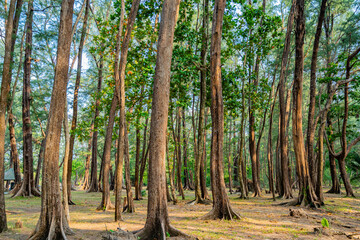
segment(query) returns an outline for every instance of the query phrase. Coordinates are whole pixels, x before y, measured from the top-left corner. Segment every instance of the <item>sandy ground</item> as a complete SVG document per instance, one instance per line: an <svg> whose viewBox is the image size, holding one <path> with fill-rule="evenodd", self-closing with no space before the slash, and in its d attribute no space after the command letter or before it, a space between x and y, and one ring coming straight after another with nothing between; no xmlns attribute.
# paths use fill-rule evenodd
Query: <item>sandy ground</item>
<svg viewBox="0 0 360 240"><path fill-rule="evenodd" d="M199 218L211 210L212 205L190 205L186 203L193 199L193 192L187 191L185 200L179 200L177 205L169 204L169 213L172 225L188 234L201 239L350 239L360 239L360 189L356 189L358 198L347 198L342 195L326 194L325 205L320 210L304 209L306 215L302 217L289 217L289 209L298 207L278 206L283 202L290 201L279 199L274 203L269 195L265 194L260 198L251 198L244 200L239 199L237 194L229 195L232 206L241 216L241 220L225 221L216 221L200 220ZM146 195L142 201L135 201L136 213L123 213L123 221L118 224L114 222L114 211L104 212L95 210L101 199L101 193L86 193L82 191L73 191L73 201L78 205L70 206L71 226L76 235L68 237L72 240L98 240L108 231L114 231L119 227L123 230L137 230L142 228L145 222L147 201ZM6 195L6 205L9 231L0 235L0 239L26 239L35 227L40 213L40 198L21 198L13 199ZM314 228L320 228L323 217L330 222L330 236L325 233L314 233ZM19 220L22 224L23 228L15 228L15 224Z"/></svg>

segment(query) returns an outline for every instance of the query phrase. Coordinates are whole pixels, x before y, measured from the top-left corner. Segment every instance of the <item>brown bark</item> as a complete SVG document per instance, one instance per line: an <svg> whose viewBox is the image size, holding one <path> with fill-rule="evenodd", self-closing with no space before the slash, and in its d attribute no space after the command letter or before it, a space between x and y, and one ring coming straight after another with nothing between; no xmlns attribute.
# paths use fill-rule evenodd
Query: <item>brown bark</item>
<svg viewBox="0 0 360 240"><path fill-rule="evenodd" d="M183 201L185 198L184 190L183 188L181 174L182 165L181 158L182 160L181 143L181 127L182 117L181 112L182 112L180 107L179 106L177 113L177 132L176 136L174 133L174 138L176 138L175 143L176 145L175 150L177 154L176 155L176 163L177 169L176 167L177 179L177 186L179 193L180 196L181 194Z"/></svg>
<svg viewBox="0 0 360 240"><path fill-rule="evenodd" d="M103 74L103 57L101 57L99 62L98 69L98 81L96 98L95 103L94 127L95 129L92 138L91 162L91 170L90 174L89 185L87 189L87 192L98 192L99 190L97 174L97 158L98 152L97 148L98 138L98 127L97 118L99 117L100 111L99 106L100 108L100 94L102 86Z"/></svg>
<svg viewBox="0 0 360 240"><path fill-rule="evenodd" d="M318 19L317 27L314 40L313 50L311 62L310 85L310 97L308 115L307 137L306 141L307 159L309 166L309 170L311 179L314 186L315 186L317 182L317 178L315 168L314 144L314 140L317 122L313 120L315 116L316 86L317 59L320 42L320 39L322 31L322 25L324 20L327 0L322 0L319 14Z"/></svg>
<svg viewBox="0 0 360 240"><path fill-rule="evenodd" d="M142 199L141 190L142 190L144 171L145 173L146 161L148 153L147 133L147 129L149 120L149 118L146 118L144 131L143 132L143 142L142 151L142 155L140 163L141 163L140 169L139 180L138 190L137 190L140 197L140 199Z"/></svg>
<svg viewBox="0 0 360 240"><path fill-rule="evenodd" d="M139 179L140 161L140 151L141 145L140 130L139 126L140 122L140 117L137 118L136 129L136 146L135 165L135 183L134 181L135 189L135 196L134 200L140 200L141 198L141 192L139 192Z"/></svg>
<svg viewBox="0 0 360 240"><path fill-rule="evenodd" d="M5 32L4 57L2 77L0 99L0 182L3 183L4 175L4 170L5 142L6 122L5 117L7 105L8 96L10 91L11 77L14 47L15 43L17 30L17 26L18 22L15 21L20 17L22 1L17 0L17 5L15 4L16 0L11 0L9 6L9 11L5 27ZM0 184L0 233L7 230L7 222L5 208L4 188L4 184Z"/></svg>
<svg viewBox="0 0 360 240"><path fill-rule="evenodd" d="M88 153L86 157L85 164L85 168L84 179L82 185L82 190L87 190L89 186L90 182L90 176L89 172L90 168L91 158L92 140L94 127L94 122L92 122L90 130L88 145L87 151Z"/></svg>
<svg viewBox="0 0 360 240"><path fill-rule="evenodd" d="M128 213L132 213L136 211L135 210L132 192L131 188L130 169L130 162L129 147L128 132L126 124L127 125L125 122L125 128L124 143L125 143L124 147L124 151L125 169L125 177L126 187L127 199L128 199L126 208Z"/></svg>
<svg viewBox="0 0 360 240"><path fill-rule="evenodd" d="M232 143L231 132L232 130L231 125L232 125L230 120L229 127L230 128L229 131L228 150L228 154L227 158L228 162L228 167L229 183L229 191L232 195L233 190L232 189L233 185L232 180L231 162L232 148Z"/></svg>
<svg viewBox="0 0 360 240"><path fill-rule="evenodd" d="M15 184L14 188L20 187L21 185L21 181L20 164L19 157L17 149L16 139L15 132L15 128L13 119L14 117L12 113L12 112L11 108L9 112L8 111L9 133L10 137L11 157L11 166L14 170L15 178L14 182Z"/></svg>
<svg viewBox="0 0 360 240"><path fill-rule="evenodd" d="M61 126L64 116L64 111L66 99L66 90L68 75L70 51L70 42L74 0L63 0L61 7L57 57L54 83L51 101L46 142L42 181L42 192L41 211L38 223L35 230L31 235L29 239L33 240L44 239L66 239L65 233L71 233L68 223L65 217L61 203L61 198L59 182L59 167L58 163Z"/></svg>
<svg viewBox="0 0 360 240"><path fill-rule="evenodd" d="M204 200L207 205L208 201L209 203L210 197L207 190L207 184L206 186L207 180L207 176L206 172L207 167L206 162L207 162L206 145L206 139L207 133L206 128L204 128L203 145L202 151L203 151L201 160L200 171L200 176L201 192L201 196ZM207 113L205 115L205 126L207 125L207 121L208 117L207 117L209 110L210 109L207 109Z"/></svg>
<svg viewBox="0 0 360 240"><path fill-rule="evenodd" d="M294 79L293 92L293 103L292 126L294 150L296 159L296 166L299 183L299 195L296 203L302 206L308 206L317 207L317 198L310 178L308 164L306 160L304 140L302 129L302 105L303 83L304 54L303 49L304 45L305 27L305 17L304 12L305 4L304 0L296 0L296 31L295 29L296 38L295 45L296 47ZM286 173L283 174L285 177Z"/></svg>
<svg viewBox="0 0 360 240"><path fill-rule="evenodd" d="M115 221L121 221L122 219L121 197L123 182L123 164L124 160L120 153L123 149L121 149L117 146L116 162L115 179L115 198L116 204L120 204L115 208Z"/></svg>
<svg viewBox="0 0 360 240"><path fill-rule="evenodd" d="M140 0L133 0L127 24L125 35L122 43L121 50L120 64L117 67L117 61L115 68L119 71L115 70L115 87L116 99L120 108L119 129L118 154L120 159L124 158L125 144L126 131L125 108L125 73L127 61L128 51L131 39L131 34L135 21L140 4ZM130 196L131 192L131 185L130 188L130 193L128 187L130 179L127 179L127 187L128 201L132 206L129 206L129 211L134 211L133 206L133 200L132 196ZM118 212L121 206L119 197L117 196L118 192L117 190L116 194L115 211ZM120 43L120 36L121 36L119 31L118 40L119 45ZM116 173L120 172L117 168ZM130 164L125 161L125 164ZM120 190L119 186L117 189ZM122 7L123 10L123 4Z"/></svg>
<svg viewBox="0 0 360 240"><path fill-rule="evenodd" d="M204 144L205 126L204 122L205 120L206 94L206 78L207 72L206 68L208 41L208 34L209 12L209 0L203 0L203 9L204 13L202 21L202 38L201 57L201 61L202 67L200 73L200 79L201 83L200 88L200 104L198 124L198 137L197 144L195 144L195 198L195 203L204 203L205 192L202 191L203 188L201 186L201 172L203 175L204 168L202 168L203 162L205 158ZM194 127L194 138L196 141L195 131ZM205 190L206 192L206 185Z"/></svg>
<svg viewBox="0 0 360 240"><path fill-rule="evenodd" d="M287 62L290 51L291 39L291 34L293 27L296 0L293 0L291 9L289 15L288 19L286 36L285 40L280 72L279 87L279 93L280 121L280 138L281 164L281 170L278 175L280 183L280 189L279 195L287 199L292 197L290 182L288 175L288 142L286 139L286 123L287 125L286 116L285 87L285 79Z"/></svg>
<svg viewBox="0 0 360 240"><path fill-rule="evenodd" d="M65 217L68 222L70 222L69 205L69 198L68 191L67 186L68 188L67 182L68 172L69 158L70 138L69 129L68 118L67 99L66 99L63 123L63 127L65 139L65 147L63 161L63 165L62 186L62 203L64 210Z"/></svg>
<svg viewBox="0 0 360 240"><path fill-rule="evenodd" d="M33 1L29 1L28 5L28 9L26 25L26 43L25 52L24 73L23 86L22 107L23 129L23 179L22 184L18 191L14 193L13 197L22 196L40 196L39 191L35 188L35 184L33 174L33 162L32 139L32 131L30 113L31 92L30 85L31 71L31 67L32 39L33 4Z"/></svg>
<svg viewBox="0 0 360 240"><path fill-rule="evenodd" d="M189 171L188 164L187 146L188 140L186 132L187 131L186 126L186 115L184 107L182 111L183 119L182 117L183 133L183 154L184 172L184 189L187 190L193 190L193 187L190 181Z"/></svg>
<svg viewBox="0 0 360 240"><path fill-rule="evenodd" d="M149 191L147 215L146 223L144 228L136 233L136 236L142 239L166 239L167 235L174 236L183 236L185 235L171 226L167 209L166 182L165 171L166 139L166 135L168 119L169 97L170 91L170 75L174 32L179 10L180 0L164 0L162 11L158 43L157 59L154 80L153 93L152 112L151 114L149 167L148 181Z"/></svg>
<svg viewBox="0 0 360 240"><path fill-rule="evenodd" d="M224 110L222 92L221 65L221 41L223 20L226 4L226 0L215 0L213 20L212 31L210 66L211 78L211 106L212 128L211 153L211 185L213 196L213 208L208 214L203 217L206 219L224 219L231 220L234 218L240 218L240 216L232 210L226 191L223 168L223 150L224 128Z"/></svg>
<svg viewBox="0 0 360 240"><path fill-rule="evenodd" d="M82 65L83 49L85 42L86 35L87 29L87 25L89 13L90 5L90 0L85 0L86 3L85 12L82 29L80 41L79 45L78 56L77 62L78 62L76 78L75 85L74 94L73 107L73 111L71 129L70 142L69 155L68 174L67 179L68 201L70 205L75 205L75 204L71 199L71 187L72 189L71 182L72 171L73 153L74 149L75 135L74 131L75 131L77 125L78 105L78 94L80 86L81 74Z"/></svg>

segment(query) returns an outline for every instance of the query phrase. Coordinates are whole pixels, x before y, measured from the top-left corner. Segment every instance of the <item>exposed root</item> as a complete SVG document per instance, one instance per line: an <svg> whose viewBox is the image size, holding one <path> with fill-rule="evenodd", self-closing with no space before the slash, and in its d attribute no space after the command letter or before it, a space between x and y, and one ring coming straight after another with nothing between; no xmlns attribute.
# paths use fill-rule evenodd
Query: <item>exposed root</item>
<svg viewBox="0 0 360 240"><path fill-rule="evenodd" d="M155 239L164 240L168 238L176 237L177 240L193 240L198 239L182 232L179 230L169 225L168 225L166 229L164 225L165 224L161 224L161 229L152 229L145 228L135 231L132 232L136 238L135 239L147 240L151 240ZM157 235L155 237L154 233L155 234ZM159 239L159 235L161 236Z"/></svg>
<svg viewBox="0 0 360 240"><path fill-rule="evenodd" d="M186 203L186 204L191 205L202 204L206 205L210 205L211 203L212 202L208 199L195 199L191 201Z"/></svg>
<svg viewBox="0 0 360 240"><path fill-rule="evenodd" d="M222 212L214 208L208 213L199 219L206 220L226 220L241 219L241 216L232 209L230 205L227 205L227 208L225 212Z"/></svg>
<svg viewBox="0 0 360 240"><path fill-rule="evenodd" d="M68 205L76 205L70 198L68 201Z"/></svg>
<svg viewBox="0 0 360 240"><path fill-rule="evenodd" d="M110 201L105 205L102 203L98 206L96 210L101 211L105 211L114 210L115 208L115 207Z"/></svg>

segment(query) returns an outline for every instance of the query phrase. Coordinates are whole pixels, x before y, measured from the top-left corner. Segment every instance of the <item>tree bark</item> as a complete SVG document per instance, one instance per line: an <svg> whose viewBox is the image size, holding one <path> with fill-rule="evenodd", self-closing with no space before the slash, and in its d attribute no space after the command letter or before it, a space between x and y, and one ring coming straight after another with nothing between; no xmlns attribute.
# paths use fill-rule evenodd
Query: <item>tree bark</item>
<svg viewBox="0 0 360 240"><path fill-rule="evenodd" d="M57 57L53 90L52 94L48 124L48 134L46 140L44 163L43 170L41 211L38 223L35 230L31 235L29 239L33 240L48 239L66 239L66 233L72 232L64 215L63 209L61 205L61 198L59 182L59 163L58 165L61 127L64 116L64 112L66 97L66 89L68 77L70 50L71 42L69 41L71 34L73 12L74 0L63 0L61 7Z"/></svg>
<svg viewBox="0 0 360 240"><path fill-rule="evenodd" d="M186 115L184 107L182 110L183 119L182 117L183 133L183 153L184 171L184 189L189 190L193 190L193 187L190 181L189 171L188 160L187 149L187 145L188 141L186 131L187 133L186 124Z"/></svg>
<svg viewBox="0 0 360 240"><path fill-rule="evenodd" d="M285 40L280 72L279 87L279 99L280 117L279 122L280 120L280 147L281 155L280 153L281 159L281 170L279 175L280 179L281 183L279 195L287 199L292 197L290 182L288 175L288 143L286 139L286 123L287 125L286 117L285 88L285 79L287 62L290 51L291 39L291 33L293 28L296 0L293 0L291 9L289 15L288 19L286 36Z"/></svg>
<svg viewBox="0 0 360 240"><path fill-rule="evenodd" d="M136 233L136 236L142 239L155 239L165 240L167 235L174 236L185 236L170 225L167 206L165 167L166 143L166 135L168 119L168 114L170 87L170 75L174 32L179 10L180 0L164 0L162 11L159 34L156 66L154 79L153 94L152 110L151 114L149 167L148 181L149 191L147 215L146 223L144 228Z"/></svg>
<svg viewBox="0 0 360 240"><path fill-rule="evenodd" d="M316 82L317 60L318 52L320 43L320 39L322 31L322 25L324 20L327 0L322 0L319 14L318 19L317 27L314 40L313 50L311 62L310 85L310 95L308 115L307 137L306 141L307 159L309 166L309 170L311 179L314 187L317 182L316 175L315 167L314 144L314 140L317 122L314 121L315 114L316 94ZM320 144L320 138L319 141Z"/></svg>
<svg viewBox="0 0 360 240"><path fill-rule="evenodd" d="M14 118L11 108L10 111L8 113L9 129L11 153L11 162L12 167L14 170L15 178L14 182L15 184L14 188L17 188L21 186L21 181L20 164L16 141L15 130L13 118Z"/></svg>
<svg viewBox="0 0 360 240"><path fill-rule="evenodd" d="M131 188L130 169L130 162L129 147L128 132L126 124L127 125L125 122L125 131L124 139L125 143L124 148L125 170L125 176L126 186L127 200L127 204L126 208L128 213L132 213L136 211L135 210L132 192Z"/></svg>
<svg viewBox="0 0 360 240"><path fill-rule="evenodd" d="M296 0L296 28L295 33L296 37L295 46L296 47L294 79L293 92L293 103L292 126L294 150L296 159L296 166L299 183L299 194L296 205L317 207L317 198L310 178L308 165L305 154L305 148L302 127L302 105L303 83L304 52L303 54L305 30L305 17L304 12L305 4L304 0ZM285 177L287 174L283 172Z"/></svg>
<svg viewBox="0 0 360 240"><path fill-rule="evenodd" d="M30 0L28 4L28 8L26 24L26 40L24 70L23 88L22 105L23 131L23 179L22 184L18 192L14 193L13 197L22 196L40 196L39 191L35 187L33 172L33 162L32 139L32 131L30 113L30 105L31 97L30 95L31 91L30 87L31 71L31 67L32 39L32 33L33 11L33 2L34 1Z"/></svg>
<svg viewBox="0 0 360 240"><path fill-rule="evenodd" d="M73 107L73 112L71 128L70 142L69 155L68 174L67 179L68 201L70 205L75 205L75 204L71 199L71 187L72 189L71 182L72 171L73 153L74 149L75 135L74 131L75 131L77 125L78 105L78 95L80 86L81 76L83 49L85 42L86 35L87 31L87 25L89 13L90 5L90 0L85 0L86 2L85 12L80 40L78 53L78 57L77 62L78 60L77 72L75 84L74 94Z"/></svg>
<svg viewBox="0 0 360 240"><path fill-rule="evenodd" d="M8 97L10 90L13 55L15 44L18 23L17 19L20 17L22 1L18 1L15 7L15 0L11 0L9 6L9 11L8 16L6 20L5 32L4 57L2 77L0 99L0 182L3 183L5 169L4 168L5 144L6 121L5 118ZM4 184L0 184L0 233L7 230L7 222L5 208L4 188Z"/></svg>
<svg viewBox="0 0 360 240"><path fill-rule="evenodd" d="M212 128L211 153L211 185L213 196L213 208L208 214L203 217L206 219L224 219L231 220L234 218L240 218L240 216L232 210L226 191L223 168L223 150L224 128L224 112L222 92L221 65L221 43L223 19L226 5L226 0L215 0L213 20L212 31L210 66L211 76L211 106Z"/></svg>

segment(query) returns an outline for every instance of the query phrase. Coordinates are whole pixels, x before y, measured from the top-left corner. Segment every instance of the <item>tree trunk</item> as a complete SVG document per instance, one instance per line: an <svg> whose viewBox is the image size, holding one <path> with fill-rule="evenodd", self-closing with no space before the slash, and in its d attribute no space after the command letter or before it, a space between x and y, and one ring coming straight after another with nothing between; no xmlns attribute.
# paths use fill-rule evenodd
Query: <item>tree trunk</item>
<svg viewBox="0 0 360 240"><path fill-rule="evenodd" d="M58 43L57 60L55 72L55 76L50 108L48 124L48 135L47 133L42 180L42 192L41 211L38 223L35 230L31 235L29 239L33 240L48 239L66 239L65 233L71 233L68 223L65 217L61 203L61 198L59 182L59 151L61 127L64 116L64 112L66 99L66 90L68 75L70 51L71 40L69 41L71 34L73 11L74 0L62 0Z"/></svg>
<svg viewBox="0 0 360 240"><path fill-rule="evenodd" d="M140 0L133 0L127 24L125 35L122 43L121 50L120 64L117 67L117 60L115 63L115 96L119 106L120 106L119 129L119 134L118 149L119 159L124 158L124 151L126 150L125 143L126 145L125 138L127 133L125 115L125 73L127 61L128 51L131 39L131 34L134 23L136 18L140 3ZM130 179L126 179L128 199L129 205L129 211L134 211L132 195L131 195L131 188L130 183ZM120 188L118 185L116 194L115 211L119 213L121 205L120 199L117 195ZM120 40L121 32L119 32L118 37L118 46L120 46ZM128 164L125 159L126 169L130 167L126 164ZM117 55L120 49L117 47ZM124 5L122 2L122 9L124 9ZM117 169L117 173L121 170ZM118 218L114 220L119 220ZM129 186L130 188L130 193L129 190Z"/></svg>
<svg viewBox="0 0 360 240"><path fill-rule="evenodd" d="M68 192L69 192L67 188L68 187L67 183L69 159L70 138L69 129L68 118L67 99L66 99L63 123L63 127L65 139L65 148L63 160L63 165L62 186L62 203L64 210L65 217L68 222L70 222L69 205L69 197Z"/></svg>
<svg viewBox="0 0 360 240"><path fill-rule="evenodd" d="M313 120L315 116L316 92L316 79L317 63L317 59L320 41L322 30L322 25L324 20L327 0L322 0L319 14L318 19L317 27L314 40L313 51L311 62L310 85L310 95L308 116L307 137L306 141L307 159L309 166L309 170L311 179L314 187L316 186L317 180L316 178L314 148L314 140L317 122ZM324 140L319 139L319 143ZM318 159L322 160L322 156Z"/></svg>
<svg viewBox="0 0 360 240"><path fill-rule="evenodd" d="M213 209L208 214L203 217L206 219L225 219L230 220L234 218L241 218L238 214L233 211L230 205L229 199L226 193L223 168L223 150L224 128L224 112L222 92L221 65L221 42L223 18L226 5L226 0L216 0L215 2L213 19L212 32L210 65L211 77L211 106L212 128L211 153L211 185L213 196Z"/></svg>
<svg viewBox="0 0 360 240"><path fill-rule="evenodd" d="M4 188L3 182L5 169L4 168L5 144L6 121L5 117L7 105L8 97L10 91L13 56L18 26L19 19L21 11L22 1L18 0L16 5L15 0L11 0L9 7L9 12L8 16L6 20L5 31L4 56L3 68L2 77L0 99L0 182L3 184L0 184L0 233L7 230L7 223L5 207Z"/></svg>
<svg viewBox="0 0 360 240"><path fill-rule="evenodd" d="M77 62L78 60L77 72L75 84L74 94L73 107L73 112L71 128L70 142L69 155L68 173L67 180L68 200L70 205L75 205L75 204L71 199L71 187L72 189L71 182L72 171L73 153L74 149L75 135L74 131L75 131L77 125L78 105L78 94L80 86L81 76L82 63L83 49L85 43L85 39L87 30L87 25L89 13L90 5L90 0L85 0L86 2L85 14L84 17L82 29L80 42L79 44L78 57Z"/></svg>
<svg viewBox="0 0 360 240"><path fill-rule="evenodd" d="M21 185L21 181L20 164L16 141L14 124L12 111L10 108L10 110L8 113L9 129L11 153L11 158L12 166L14 170L15 177L14 184L15 182L14 189L20 187Z"/></svg>
<svg viewBox="0 0 360 240"><path fill-rule="evenodd" d="M183 118L182 117L183 130L183 153L184 171L184 189L189 190L193 190L193 188L190 182L189 171L188 165L187 146L188 141L186 131L187 133L186 124L186 115L184 107L182 110Z"/></svg>
<svg viewBox="0 0 360 240"><path fill-rule="evenodd" d="M40 196L39 191L35 187L33 172L33 162L32 139L32 131L30 113L31 90L30 86L31 72L31 64L32 42L32 33L33 11L33 1L31 0L28 4L28 10L26 24L26 43L25 52L24 73L23 86L22 107L23 129L23 178L22 185L18 192L14 193L13 197L22 196Z"/></svg>
<svg viewBox="0 0 360 240"><path fill-rule="evenodd" d="M139 117L138 117L136 125L136 147L135 166L135 183L134 181L135 189L135 196L134 200L140 200L141 198L141 192L139 192L139 179L140 161L140 148L141 144L140 133L140 129L139 127L140 121Z"/></svg>
<svg viewBox="0 0 360 240"><path fill-rule="evenodd" d="M308 165L306 160L305 149L302 127L302 105L303 83L303 77L304 55L303 51L305 31L305 19L304 12L305 4L304 0L296 0L296 31L295 29L296 38L295 45L296 47L294 79L293 92L293 108L292 121L293 141L296 160L296 166L299 183L299 196L296 205L317 207L317 198L310 178ZM283 172L283 176L288 175Z"/></svg>
<svg viewBox="0 0 360 240"><path fill-rule="evenodd" d="M145 170L146 165L146 161L148 153L148 148L149 144L147 142L147 130L148 126L149 118L146 118L145 126L143 134L143 139L142 154L141 161L139 181L138 192L141 200L142 198L142 193L141 193L143 182L143 178Z"/></svg>
<svg viewBox="0 0 360 240"><path fill-rule="evenodd" d="M181 112L182 112L180 107L178 108L177 117L177 127L176 142L176 146L175 150L177 154L176 156L177 162L177 185L179 193L182 197L183 201L185 198L184 190L183 188L181 174L182 165L181 158L182 160L181 151L181 127L182 117Z"/></svg>
<svg viewBox="0 0 360 240"><path fill-rule="evenodd" d="M174 32L180 4L180 0L164 0L162 11L159 35L156 66L154 79L153 94L152 110L151 114L149 167L148 182L149 195L148 200L147 218L144 228L136 233L136 236L141 239L157 239L164 240L168 237L175 236L184 235L170 225L167 207L165 167L166 143L166 135L168 119L169 96L170 90L170 75Z"/></svg>
<svg viewBox="0 0 360 240"><path fill-rule="evenodd" d="M292 198L292 194L291 190L290 181L288 175L288 142L286 139L286 123L287 125L286 116L285 87L285 80L286 70L288 58L290 52L291 38L291 33L293 28L296 0L293 0L291 9L289 15L288 19L286 36L285 40L280 72L279 87L279 93L280 123L280 132L279 130L280 138L280 144L281 168L278 177L281 177L277 180L281 183L279 195L286 199Z"/></svg>
<svg viewBox="0 0 360 240"><path fill-rule="evenodd" d="M127 202L127 207L126 205L127 211L128 213L132 213L136 211L135 210L132 192L131 188L130 169L130 162L129 147L128 132L126 124L127 125L125 122L125 131L124 139L125 143L124 148L125 170L125 178L126 184Z"/></svg>
<svg viewBox="0 0 360 240"><path fill-rule="evenodd" d="M92 140L94 128L94 122L92 122L90 130L90 133L89 138L87 151L88 153L86 157L85 164L85 171L83 183L81 188L84 190L88 189L90 182L90 177L89 173L91 158Z"/></svg>
<svg viewBox="0 0 360 240"><path fill-rule="evenodd" d="M232 174L231 165L231 159L232 151L231 153L232 148L232 144L231 141L232 143L231 134L232 129L231 126L231 122L230 120L229 127L230 127L229 131L229 135L228 150L228 158L227 156L228 162L228 167L229 183L229 191L232 195L233 190L232 189L233 184L232 181L232 176L231 172Z"/></svg>

